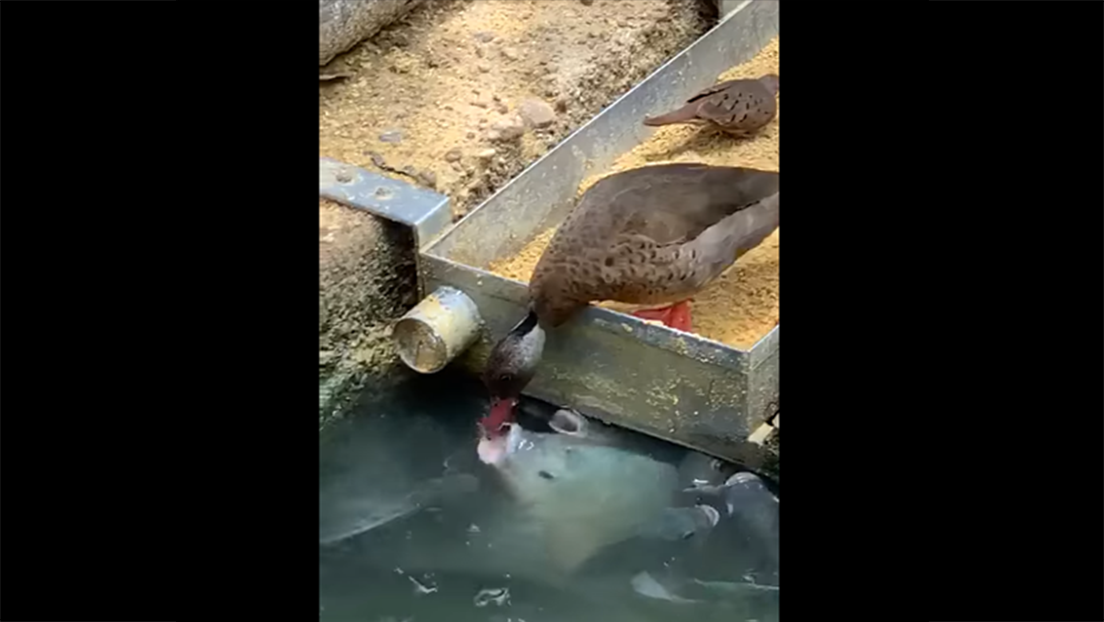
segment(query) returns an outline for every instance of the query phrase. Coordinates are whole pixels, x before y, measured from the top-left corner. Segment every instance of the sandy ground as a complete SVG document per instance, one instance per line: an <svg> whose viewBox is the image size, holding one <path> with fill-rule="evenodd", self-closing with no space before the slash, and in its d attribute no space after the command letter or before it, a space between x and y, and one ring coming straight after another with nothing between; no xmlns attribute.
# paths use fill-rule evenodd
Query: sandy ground
<svg viewBox="0 0 1104 622"><path fill-rule="evenodd" d="M331 62L322 72L351 74L346 79L320 82L320 154L439 190L452 198L456 217L462 215L704 32L708 25L697 2L658 0L596 0L590 4L573 0L431 0L400 22Z"/></svg>

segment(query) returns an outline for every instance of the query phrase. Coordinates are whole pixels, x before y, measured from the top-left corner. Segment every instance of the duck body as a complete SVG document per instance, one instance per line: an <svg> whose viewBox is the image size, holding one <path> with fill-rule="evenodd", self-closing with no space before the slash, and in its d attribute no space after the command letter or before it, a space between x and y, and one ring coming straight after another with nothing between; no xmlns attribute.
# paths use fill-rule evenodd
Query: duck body
<svg viewBox="0 0 1104 622"><path fill-rule="evenodd" d="M739 256L756 246L779 226L779 172L693 163L670 163L637 168L607 176L587 190L553 237L534 270L529 283L529 314L493 348L482 377L492 396L492 412L484 421L484 431L490 433L509 420L518 397L535 373L543 348L546 331L559 327L592 302L610 301L644 305L679 303L659 311L633 313L641 317L659 318L672 327L689 330L689 308L684 302L731 266Z"/></svg>
<svg viewBox="0 0 1104 622"><path fill-rule="evenodd" d="M529 285L531 303L543 328L557 328L590 302L609 301L645 305L666 304L686 300L731 266L740 255L756 246L779 225L779 173L748 168L715 166L693 163L673 163L638 168L605 177L589 189L553 237L534 270Z"/></svg>

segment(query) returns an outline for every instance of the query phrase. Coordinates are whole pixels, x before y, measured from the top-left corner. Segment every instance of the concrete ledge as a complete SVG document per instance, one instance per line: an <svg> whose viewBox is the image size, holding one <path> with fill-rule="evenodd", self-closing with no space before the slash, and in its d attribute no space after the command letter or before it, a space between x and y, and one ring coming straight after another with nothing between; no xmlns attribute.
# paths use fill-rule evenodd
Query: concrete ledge
<svg viewBox="0 0 1104 622"><path fill-rule="evenodd" d="M325 199L320 199L319 216L319 306L320 426L334 415L349 392L388 382L405 369L397 359L390 340L390 323L416 302L417 291L414 246L410 229Z"/></svg>

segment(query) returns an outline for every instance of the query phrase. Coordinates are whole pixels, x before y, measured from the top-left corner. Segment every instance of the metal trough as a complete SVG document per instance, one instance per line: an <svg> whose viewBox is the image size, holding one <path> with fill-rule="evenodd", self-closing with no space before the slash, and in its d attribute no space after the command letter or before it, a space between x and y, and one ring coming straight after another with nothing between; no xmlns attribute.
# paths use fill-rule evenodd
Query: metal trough
<svg viewBox="0 0 1104 622"><path fill-rule="evenodd" d="M617 157L644 141L655 131L642 125L642 117L672 108L715 80L720 73L751 58L779 32L778 2L766 0L749 0L737 6L717 26L591 120L444 233L438 234L448 201L419 200L424 211L390 208L380 215L415 226L422 244L418 260L423 293L444 288L458 289L474 302L482 329L479 338L454 361L475 373L481 371L490 347L522 317L527 297L527 284L493 274L487 269L494 261L514 255L536 235L559 223L572 208L581 181L609 167ZM551 403L571 407L589 415L756 468L771 460L758 443L748 441L748 435L771 417L778 394L779 330L777 326L749 350L740 350L704 338L654 325L614 311L591 306L562 328L549 334L541 367L525 393ZM323 160L322 196L377 212L378 205L354 199L371 195L376 176L357 168L352 182L336 183L326 167L345 166ZM347 186L366 184L358 194Z"/></svg>

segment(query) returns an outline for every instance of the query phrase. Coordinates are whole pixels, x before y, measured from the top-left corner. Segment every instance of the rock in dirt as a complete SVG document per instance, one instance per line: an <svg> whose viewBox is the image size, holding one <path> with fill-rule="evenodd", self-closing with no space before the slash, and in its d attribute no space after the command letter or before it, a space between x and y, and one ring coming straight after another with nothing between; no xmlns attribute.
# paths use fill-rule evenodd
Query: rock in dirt
<svg viewBox="0 0 1104 622"><path fill-rule="evenodd" d="M445 153L444 158L446 162L455 162L461 159L462 154L460 148L453 148Z"/></svg>
<svg viewBox="0 0 1104 622"><path fill-rule="evenodd" d="M350 49L362 40L372 36L382 28L392 23L425 1L423 0L319 0L319 41L320 45L319 62L320 66L325 65L337 55Z"/></svg>
<svg viewBox="0 0 1104 622"><path fill-rule="evenodd" d="M519 139L524 133L524 122L515 115L499 121L492 122L488 135L488 139L495 142L500 141L509 141Z"/></svg>
<svg viewBox="0 0 1104 622"><path fill-rule="evenodd" d="M421 171L416 174L416 179L425 186L431 190L437 191L437 177L433 171Z"/></svg>
<svg viewBox="0 0 1104 622"><path fill-rule="evenodd" d="M527 125L534 128L543 128L552 124L556 118L556 113L550 105L542 100L529 98L522 101L518 108L519 112Z"/></svg>
<svg viewBox="0 0 1104 622"><path fill-rule="evenodd" d="M379 135L379 141L387 143L396 143L401 142L402 138L402 133L398 130L389 130L384 132Z"/></svg>
<svg viewBox="0 0 1104 622"><path fill-rule="evenodd" d="M385 160L382 155L376 152L370 152L365 152L370 158L373 164L380 169L389 170L390 167L387 166Z"/></svg>

